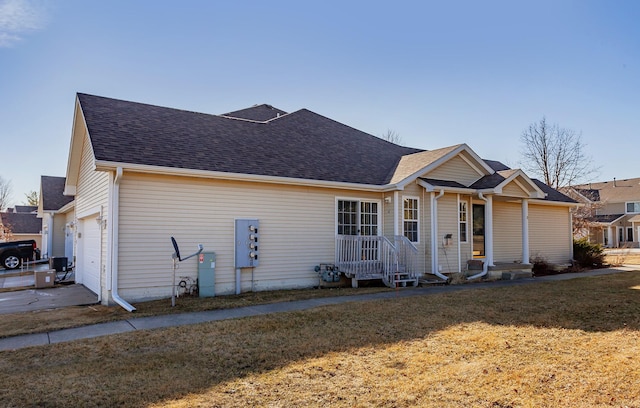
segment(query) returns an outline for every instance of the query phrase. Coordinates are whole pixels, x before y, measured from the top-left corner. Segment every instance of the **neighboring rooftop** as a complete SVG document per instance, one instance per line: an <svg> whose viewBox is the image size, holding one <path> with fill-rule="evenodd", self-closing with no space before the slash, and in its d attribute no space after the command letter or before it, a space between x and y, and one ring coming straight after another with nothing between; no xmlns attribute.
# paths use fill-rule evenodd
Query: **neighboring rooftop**
<svg viewBox="0 0 640 408"><path fill-rule="evenodd" d="M33 213L37 212L38 207L37 206L23 205L16 205L14 208L13 212L18 213L27 213L25 214Z"/></svg>
<svg viewBox="0 0 640 408"><path fill-rule="evenodd" d="M47 176L41 176L41 198L44 211L56 211L58 210L73 200L75 197L63 195L65 183L65 177Z"/></svg>
<svg viewBox="0 0 640 408"><path fill-rule="evenodd" d="M636 201L640 200L640 178L632 178L630 179L615 179L610 181L596 182L571 186L578 192L592 201L596 201L613 203L618 202Z"/></svg>
<svg viewBox="0 0 640 408"><path fill-rule="evenodd" d="M0 220L2 225L10 229L13 234L40 234L42 227L42 220L38 218L36 213L10 213L6 212L4 213L0 213Z"/></svg>

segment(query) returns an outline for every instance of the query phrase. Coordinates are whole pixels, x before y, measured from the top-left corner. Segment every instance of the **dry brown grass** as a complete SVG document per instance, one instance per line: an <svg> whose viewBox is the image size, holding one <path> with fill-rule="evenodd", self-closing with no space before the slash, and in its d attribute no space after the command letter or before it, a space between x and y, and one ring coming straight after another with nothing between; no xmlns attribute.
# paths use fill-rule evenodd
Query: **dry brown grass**
<svg viewBox="0 0 640 408"><path fill-rule="evenodd" d="M25 334L37 333L76 327L87 325L127 319L129 318L233 308L262 304L328 297L380 292L393 290L385 287L373 286L355 289L350 288L333 288L271 291L247 293L238 295L224 296L209 298L187 297L181 297L177 299L175 307L171 307L171 301L167 299L133 304L138 310L132 314L117 306L93 305L34 311L28 313L0 314L0 338Z"/></svg>
<svg viewBox="0 0 640 408"><path fill-rule="evenodd" d="M623 265L640 265L640 254L622 250L622 252L616 253L606 253L604 260L608 264L616 266Z"/></svg>
<svg viewBox="0 0 640 408"><path fill-rule="evenodd" d="M0 353L0 406L66 406L205 407L263 406L276 407L334 406L541 407L594 407L599 406L640 407L640 271L551 283L542 283L322 307L307 311L277 314L159 330L139 332Z"/></svg>

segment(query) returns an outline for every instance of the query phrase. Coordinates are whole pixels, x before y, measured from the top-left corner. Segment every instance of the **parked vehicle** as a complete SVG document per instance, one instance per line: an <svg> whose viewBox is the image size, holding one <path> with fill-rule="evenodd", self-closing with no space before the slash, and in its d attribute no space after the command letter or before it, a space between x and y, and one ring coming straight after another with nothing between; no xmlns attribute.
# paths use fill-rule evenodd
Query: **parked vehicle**
<svg viewBox="0 0 640 408"><path fill-rule="evenodd" d="M9 269L14 269L19 268L22 264L23 260L34 260L37 254L36 241L34 240L23 240L21 241L16 241L0 243L0 266Z"/></svg>

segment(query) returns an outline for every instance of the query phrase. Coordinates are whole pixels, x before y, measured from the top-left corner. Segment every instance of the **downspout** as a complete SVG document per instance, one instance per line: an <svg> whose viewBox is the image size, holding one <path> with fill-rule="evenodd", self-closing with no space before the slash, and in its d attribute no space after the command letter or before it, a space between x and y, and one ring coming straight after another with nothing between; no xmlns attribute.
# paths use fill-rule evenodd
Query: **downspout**
<svg viewBox="0 0 640 408"><path fill-rule="evenodd" d="M462 273L461 249L460 225L460 199L461 195L457 193L457 205L458 235L457 243L458 265L458 273Z"/></svg>
<svg viewBox="0 0 640 408"><path fill-rule="evenodd" d="M431 197L431 216L432 220L431 224L432 230L431 244L432 254L432 273L442 279L448 282L449 278L438 270L438 238L437 202L444 194L444 189L441 189L438 195L436 197L435 192L432 192Z"/></svg>
<svg viewBox="0 0 640 408"><path fill-rule="evenodd" d="M528 206L528 199L523 199L522 202L522 254L523 252L522 261L523 264L530 264L529 238L529 230L528 221L529 217ZM569 215L571 218L571 213Z"/></svg>
<svg viewBox="0 0 640 408"><path fill-rule="evenodd" d="M119 185L123 175L123 171L121 167L118 167L115 172L115 176L113 180L113 186L111 206L111 212L110 235L111 251L110 255L111 261L111 296L115 302L126 310L132 312L137 309L120 297L118 293L118 252L119 254L118 243L119 215Z"/></svg>
<svg viewBox="0 0 640 408"><path fill-rule="evenodd" d="M485 248L485 261L483 264L483 268L482 272L476 274L471 276L467 277L467 280L471 280L479 278L486 276L488 272L489 262L488 251L486 251L486 245ZM488 205L488 199L484 197L484 195L480 191L477 196L487 204L484 205ZM486 218L485 216L485 246L486 244ZM492 235L491 233L491 237L492 239Z"/></svg>

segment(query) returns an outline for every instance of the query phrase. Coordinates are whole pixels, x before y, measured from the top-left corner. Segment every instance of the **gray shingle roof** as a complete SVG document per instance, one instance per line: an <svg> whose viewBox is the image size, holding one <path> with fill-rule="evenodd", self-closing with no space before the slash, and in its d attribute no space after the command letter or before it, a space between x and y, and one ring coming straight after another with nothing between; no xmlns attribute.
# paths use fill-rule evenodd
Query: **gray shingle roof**
<svg viewBox="0 0 640 408"><path fill-rule="evenodd" d="M630 179L625 179L591 183L573 186L572 187L584 195L584 190L590 191L591 196L585 196L591 200L609 203L622 203L630 201L636 201L640 200L640 178L632 178Z"/></svg>
<svg viewBox="0 0 640 408"><path fill-rule="evenodd" d="M222 116L225 116L263 122L273 119L288 113L269 105L263 104L261 105L256 105L249 108L223 114Z"/></svg>
<svg viewBox="0 0 640 408"><path fill-rule="evenodd" d="M37 206L23 205L16 205L14 208L16 213L28 213L37 212L38 208Z"/></svg>
<svg viewBox="0 0 640 408"><path fill-rule="evenodd" d="M576 201L569 197L552 188L541 181L537 179L531 179L546 195L545 200L552 201L571 203L576 203Z"/></svg>
<svg viewBox="0 0 640 408"><path fill-rule="evenodd" d="M88 129L96 160L187 169L320 180L378 185L386 185L402 156L421 151L396 145L304 109L280 117L264 123L243 121L230 118L82 94L77 94Z"/></svg>
<svg viewBox="0 0 640 408"><path fill-rule="evenodd" d="M37 214L25 213L0 213L0 218L4 226L9 228L14 234L36 234L40 233L42 225L42 219L37 218Z"/></svg>
<svg viewBox="0 0 640 408"><path fill-rule="evenodd" d="M56 211L75 199L71 196L64 196L63 194L65 183L65 177L45 176L41 176L41 187L43 207L43 211Z"/></svg>
<svg viewBox="0 0 640 408"><path fill-rule="evenodd" d="M467 188L466 186L456 181L442 180L427 178L419 178L422 180L434 186L443 187L465 188Z"/></svg>
<svg viewBox="0 0 640 408"><path fill-rule="evenodd" d="M605 215L596 215L592 218L590 219L593 221L605 223L610 223L624 216L624 214L607 214Z"/></svg>
<svg viewBox="0 0 640 408"><path fill-rule="evenodd" d="M289 114L269 105L261 105L220 115L205 114L78 93L78 98L87 127L96 160L108 162L216 172L280 177L374 185L385 185L412 174L457 146L430 151L399 146L307 110L303 109ZM499 173L509 172L509 168L500 162L488 160L487 164L498 173L481 178L470 187L479 189L495 187L506 178ZM542 190L548 193L548 200L574 201L546 186Z"/></svg>

